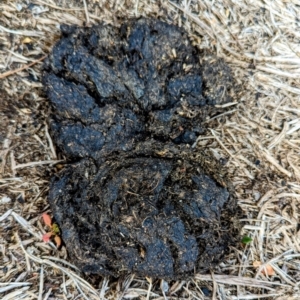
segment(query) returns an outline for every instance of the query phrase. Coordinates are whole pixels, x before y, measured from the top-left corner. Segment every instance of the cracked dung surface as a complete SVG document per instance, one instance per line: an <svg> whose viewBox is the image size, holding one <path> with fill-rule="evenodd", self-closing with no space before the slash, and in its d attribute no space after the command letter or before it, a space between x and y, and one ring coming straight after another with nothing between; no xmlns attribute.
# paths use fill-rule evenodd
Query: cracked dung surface
<svg viewBox="0 0 300 300"><path fill-rule="evenodd" d="M190 42L187 35L182 29L157 20L141 19L129 21L119 28L108 25L100 25L89 28L62 26L62 35L46 62L43 79L46 93L53 107L50 123L53 139L60 150L71 162L52 179L49 195L49 200L54 216L62 231L62 236L72 261L87 274L109 274L116 276L131 272L144 276L164 278L182 278L207 270L220 262L230 246L237 244L239 228L236 224L238 210L235 199L228 191L226 178L222 169L214 160L190 146L204 130L203 121L219 111L214 105L231 101L230 93L233 88L230 70L224 62L211 56L203 56Z"/></svg>

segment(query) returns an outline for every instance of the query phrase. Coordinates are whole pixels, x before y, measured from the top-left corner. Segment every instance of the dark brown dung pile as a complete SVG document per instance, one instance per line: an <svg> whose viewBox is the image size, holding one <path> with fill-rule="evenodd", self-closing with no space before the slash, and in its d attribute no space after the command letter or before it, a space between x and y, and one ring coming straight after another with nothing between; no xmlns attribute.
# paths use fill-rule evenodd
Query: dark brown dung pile
<svg viewBox="0 0 300 300"><path fill-rule="evenodd" d="M55 46L45 64L44 79L45 91L54 109L50 123L53 138L60 150L70 162L52 181L49 196L49 201L71 259L86 273L119 275L131 272L146 276L164 278L183 278L208 269L219 263L231 244L236 246L239 236L236 201L226 187L227 183L220 167L213 159L191 146L204 130L203 121L217 112L216 104L221 105L231 101L232 79L230 70L223 62L212 57L205 57L191 44L186 33L180 28L155 20L141 19L130 21L119 28L103 25L86 28L62 26L62 38Z"/></svg>

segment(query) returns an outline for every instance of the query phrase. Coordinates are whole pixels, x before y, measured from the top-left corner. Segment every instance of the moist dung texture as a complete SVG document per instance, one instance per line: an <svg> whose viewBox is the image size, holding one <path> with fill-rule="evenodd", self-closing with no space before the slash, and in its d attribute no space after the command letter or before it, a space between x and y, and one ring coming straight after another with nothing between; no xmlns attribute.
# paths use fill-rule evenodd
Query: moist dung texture
<svg viewBox="0 0 300 300"><path fill-rule="evenodd" d="M220 165L202 151L191 146L205 130L204 123L207 117L218 113L220 105L231 101L230 95L234 87L230 70L223 61L209 55L205 56L193 47L185 31L175 26L156 20L143 18L129 21L119 28L103 24L89 28L62 26L62 37L54 47L45 64L43 79L46 93L53 107L50 123L52 135L56 145L70 163L52 179L49 195L49 201L56 221L59 225L71 260L85 273L117 276L131 272L144 276L164 278L185 278L197 272L207 271L220 262L231 245L236 245L239 236L238 209L224 172Z"/></svg>

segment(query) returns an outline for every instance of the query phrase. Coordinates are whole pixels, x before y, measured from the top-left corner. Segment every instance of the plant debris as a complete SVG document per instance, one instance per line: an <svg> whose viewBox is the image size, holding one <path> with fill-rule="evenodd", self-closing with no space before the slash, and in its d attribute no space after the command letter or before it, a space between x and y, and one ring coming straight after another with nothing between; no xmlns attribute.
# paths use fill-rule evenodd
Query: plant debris
<svg viewBox="0 0 300 300"><path fill-rule="evenodd" d="M260 268L262 274L270 276L274 276L276 273L274 269L270 264L267 264L262 268L261 269L262 263L261 261L254 261L253 263L253 267L258 268Z"/></svg>
<svg viewBox="0 0 300 300"><path fill-rule="evenodd" d="M49 200L55 219L59 226L71 260L86 273L118 276L131 272L148 277L171 278L185 278L197 272L203 272L220 263L230 246L239 243L239 210L223 169L212 157L200 150L191 147L205 129L203 124L207 117L219 113L222 105L230 102L234 88L230 68L221 60L201 53L192 46L185 31L177 27L157 20L142 19L129 21L119 28L104 24L88 28L62 25L62 37L46 60L43 79L46 93L54 109L50 123L53 138L57 146L71 163L53 178L49 194Z"/></svg>
<svg viewBox="0 0 300 300"><path fill-rule="evenodd" d="M61 239L59 235L60 234L60 230L57 224L52 222L52 220L50 216L46 213L43 213L42 216L43 220L45 224L50 230L51 231L44 234L43 233L42 239L45 243L50 242L50 241L52 237L55 243L58 248L61 246Z"/></svg>

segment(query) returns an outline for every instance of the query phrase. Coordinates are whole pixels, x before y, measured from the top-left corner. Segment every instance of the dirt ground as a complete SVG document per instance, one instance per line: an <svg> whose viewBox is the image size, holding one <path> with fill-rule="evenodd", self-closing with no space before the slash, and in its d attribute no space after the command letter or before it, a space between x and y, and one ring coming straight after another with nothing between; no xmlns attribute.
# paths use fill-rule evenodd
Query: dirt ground
<svg viewBox="0 0 300 300"><path fill-rule="evenodd" d="M0 298L5 299L229 299L299 299L300 261L300 224L299 220L300 178L299 146L300 112L299 106L300 94L300 64L299 5L298 1L223 1L148 1L144 0L120 1L86 1L73 0L25 1L3 0L0 4L0 159ZM193 279L168 281L130 275L116 279L110 277L84 276L70 262L64 246L58 251L53 243L44 243L41 239L46 230L40 215L45 212L52 215L47 200L50 176L60 170L66 158L56 149L49 132L49 122L50 106L44 94L41 79L42 63L60 36L59 25L63 23L71 25L92 25L103 21L118 27L124 18L140 16L154 17L185 28L196 47L203 51L210 51L227 62L232 69L236 84L242 87L232 102L226 104L227 111L206 120L208 131L199 137L194 145L195 149L205 149L225 166L234 188L238 203L244 214L242 235L251 237L252 241L244 246L236 245L217 268L205 274L196 274Z"/></svg>

